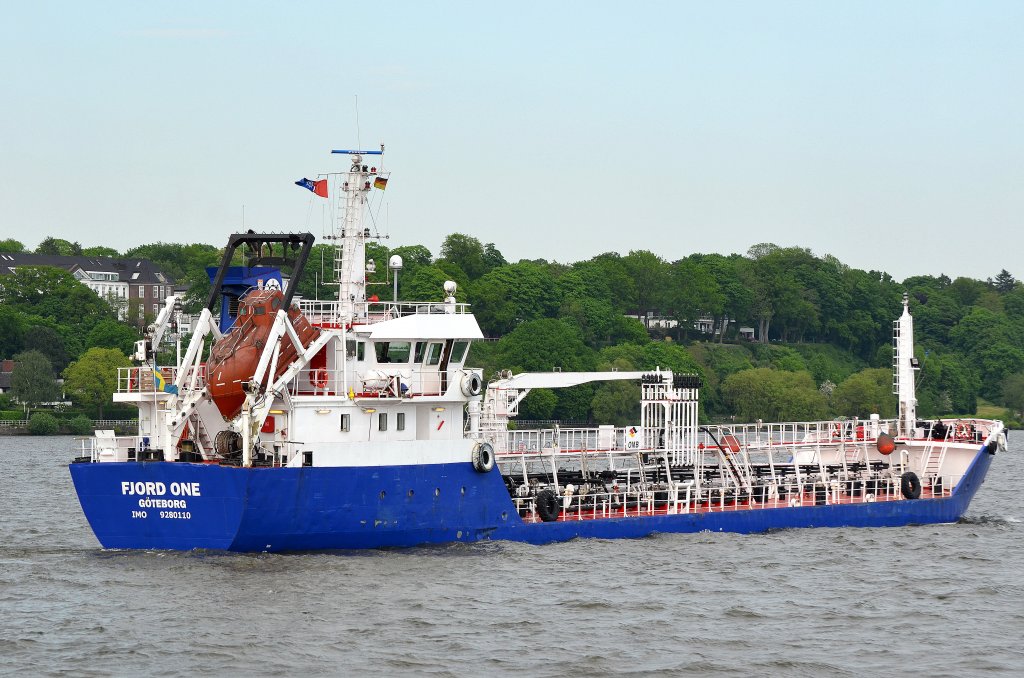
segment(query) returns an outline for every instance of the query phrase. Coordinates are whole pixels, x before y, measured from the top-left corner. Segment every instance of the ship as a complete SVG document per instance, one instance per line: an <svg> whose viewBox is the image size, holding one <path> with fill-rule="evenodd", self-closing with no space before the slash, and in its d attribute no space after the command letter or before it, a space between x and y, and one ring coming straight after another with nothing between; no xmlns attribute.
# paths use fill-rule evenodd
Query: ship
<svg viewBox="0 0 1024 678"><path fill-rule="evenodd" d="M387 265L395 287L388 302L369 289L376 265L366 257L367 243L377 236L367 224L368 206L386 174L371 163L383 160L381 150L335 150L349 167L327 175L337 211L327 238L334 244L337 300L302 299L293 294L315 238L309 233L244 233L231 236L184 355L171 367L157 367L155 355L175 317L181 301L171 297L135 351L136 366L119 369L115 401L138 407L138 433L127 436L104 430L85 440L69 469L82 509L103 548L277 552L378 548L504 540L542 544L580 538L640 538L656 533L730 532L755 533L791 528L889 527L956 522L962 517L1007 438L1002 421L920 419L916 412L913 322L906 295L901 315L893 321L893 390L898 400L898 415L800 422L704 424L699 416L700 376L657 368L643 371L484 373L467 364L470 345L484 338L468 304L456 301L456 283L447 281L432 301L399 301L397 279L403 261L393 255ZM555 389L613 380L631 380L640 384L640 418L633 426L515 427L520 404L533 388ZM291 269L288 281L261 272Z"/></svg>

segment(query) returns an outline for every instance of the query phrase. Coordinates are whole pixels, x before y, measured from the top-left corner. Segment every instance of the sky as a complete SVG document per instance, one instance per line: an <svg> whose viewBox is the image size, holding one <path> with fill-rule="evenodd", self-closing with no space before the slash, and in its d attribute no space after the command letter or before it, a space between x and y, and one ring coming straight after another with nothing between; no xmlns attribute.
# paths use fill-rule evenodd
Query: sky
<svg viewBox="0 0 1024 678"><path fill-rule="evenodd" d="M423 244L436 254L445 236L458 231L495 245L510 260L543 258L568 263L604 253L648 249L671 261L695 253L743 253L759 242L805 247L857 268L886 271L898 280L922 274L989 278L1005 269L1024 279L1024 110L1024 2L567 2L522 0L515 2L43 2L6 5L0 25L0 239L16 238L33 249L46 235L123 250L155 241L221 245L243 225L257 230L325 232L323 201L292 182L347 167L330 149L387 145L383 165L392 175L375 216L390 245Z"/></svg>

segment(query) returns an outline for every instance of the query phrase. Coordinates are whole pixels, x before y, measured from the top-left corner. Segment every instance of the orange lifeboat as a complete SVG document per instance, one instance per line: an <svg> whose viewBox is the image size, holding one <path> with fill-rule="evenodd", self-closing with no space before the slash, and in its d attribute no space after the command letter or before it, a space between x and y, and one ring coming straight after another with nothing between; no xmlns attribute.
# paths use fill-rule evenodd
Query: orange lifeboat
<svg viewBox="0 0 1024 678"><path fill-rule="evenodd" d="M238 316L231 330L214 343L207 364L207 389L225 420L231 420L239 415L246 396L244 385L251 380L265 347L277 313L284 303L284 296L280 290L256 290L245 296L239 303ZM296 305L292 305L288 311L288 317L303 346L308 347L319 335L320 329L312 326ZM263 381L264 386L281 376L298 356L292 341L285 337L281 339L281 347L274 376L266 375Z"/></svg>

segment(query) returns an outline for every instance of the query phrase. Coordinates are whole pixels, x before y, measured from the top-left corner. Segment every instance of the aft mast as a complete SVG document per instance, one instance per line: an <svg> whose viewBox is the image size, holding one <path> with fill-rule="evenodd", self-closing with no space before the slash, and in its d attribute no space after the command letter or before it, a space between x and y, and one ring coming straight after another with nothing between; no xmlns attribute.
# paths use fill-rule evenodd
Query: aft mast
<svg viewBox="0 0 1024 678"><path fill-rule="evenodd" d="M341 193L344 197L344 214L339 218L334 237L336 244L335 264L336 281L339 286L339 312L341 316L338 320L342 325L350 325L366 310L366 278L365 243L371 236L369 228L364 226L363 216L372 184L371 177L376 176L378 168L364 163L364 156L383 156L384 147L382 143L380 151L358 150L332 150L333 154L350 155L351 165L347 174L343 174L340 187Z"/></svg>

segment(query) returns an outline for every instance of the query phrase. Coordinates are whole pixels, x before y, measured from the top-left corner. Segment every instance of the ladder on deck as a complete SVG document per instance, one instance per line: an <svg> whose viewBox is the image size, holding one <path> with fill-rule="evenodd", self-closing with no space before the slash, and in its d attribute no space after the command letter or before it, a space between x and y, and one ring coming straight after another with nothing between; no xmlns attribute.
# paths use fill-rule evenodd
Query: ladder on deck
<svg viewBox="0 0 1024 678"><path fill-rule="evenodd" d="M934 443L929 443L926 447L924 453L924 460L922 466L922 473L925 478L939 478L948 446L943 444L937 445Z"/></svg>

